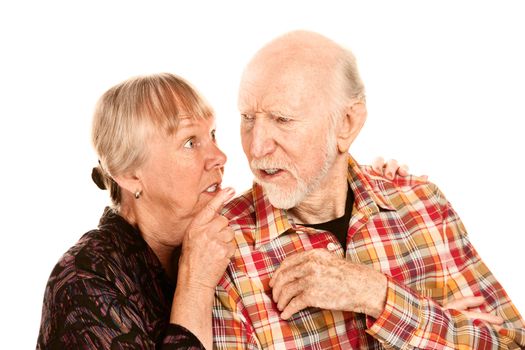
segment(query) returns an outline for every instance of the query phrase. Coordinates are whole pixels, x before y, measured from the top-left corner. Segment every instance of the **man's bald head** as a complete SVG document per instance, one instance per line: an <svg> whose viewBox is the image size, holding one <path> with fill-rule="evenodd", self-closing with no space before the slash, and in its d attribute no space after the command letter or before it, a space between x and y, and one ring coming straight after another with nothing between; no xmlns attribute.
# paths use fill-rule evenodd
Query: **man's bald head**
<svg viewBox="0 0 525 350"><path fill-rule="evenodd" d="M302 30L287 33L271 41L258 51L247 66L242 77L240 94L244 93L243 85L268 84L282 79L299 84L304 84L306 79L315 84L317 92L322 91L331 98L325 101L329 109L335 108L339 109L343 107L345 102L351 99L359 99L364 101L365 97L364 86L359 75L355 59L352 53L330 39L317 33Z"/></svg>

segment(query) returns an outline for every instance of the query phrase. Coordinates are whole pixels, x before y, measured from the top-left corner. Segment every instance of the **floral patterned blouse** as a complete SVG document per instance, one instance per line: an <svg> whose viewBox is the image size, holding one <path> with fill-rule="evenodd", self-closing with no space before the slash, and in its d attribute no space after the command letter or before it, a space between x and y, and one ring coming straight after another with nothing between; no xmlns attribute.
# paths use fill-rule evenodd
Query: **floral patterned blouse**
<svg viewBox="0 0 525 350"><path fill-rule="evenodd" d="M203 345L190 331L179 325L169 323L171 305L175 287L168 279L158 259L140 235L139 231L110 209L106 208L97 229L88 232L71 248L62 257L53 270L46 286L40 330L36 349L204 349Z"/></svg>

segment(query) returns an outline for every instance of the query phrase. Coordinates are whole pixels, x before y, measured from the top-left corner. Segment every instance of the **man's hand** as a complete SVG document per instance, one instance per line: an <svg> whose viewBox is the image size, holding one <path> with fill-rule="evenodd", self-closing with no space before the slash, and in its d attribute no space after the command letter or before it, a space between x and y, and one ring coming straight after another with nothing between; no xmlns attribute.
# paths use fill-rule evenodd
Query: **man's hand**
<svg viewBox="0 0 525 350"><path fill-rule="evenodd" d="M277 304L278 309L282 311L281 318L286 319L297 312L307 307L316 307L329 310L352 311L369 315L377 318L383 310L386 298L387 279L383 274L363 265L350 262L324 249L316 249L299 253L285 259L270 281L270 285L273 289L273 299Z"/></svg>
<svg viewBox="0 0 525 350"><path fill-rule="evenodd" d="M465 297L454 300L444 305L444 309L454 309L460 311L466 316L471 319L477 319L485 321L491 324L497 328L504 322L503 318L499 316L484 312L476 311L467 311L480 306L486 301L483 297L479 296L477 297L471 296L469 297Z"/></svg>

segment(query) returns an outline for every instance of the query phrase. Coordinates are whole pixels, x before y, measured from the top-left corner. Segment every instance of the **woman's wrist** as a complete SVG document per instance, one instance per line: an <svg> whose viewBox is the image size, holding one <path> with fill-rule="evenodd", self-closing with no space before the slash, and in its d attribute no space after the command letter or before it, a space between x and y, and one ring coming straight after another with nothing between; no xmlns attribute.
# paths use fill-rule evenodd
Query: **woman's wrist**
<svg viewBox="0 0 525 350"><path fill-rule="evenodd" d="M212 336L212 311L214 296L213 290L200 288L194 289L187 285L177 286L173 299L170 317L170 323L177 324L183 326L193 333L207 348L211 348Z"/></svg>
<svg viewBox="0 0 525 350"><path fill-rule="evenodd" d="M189 284L177 285L173 300L173 304L177 304L185 309L188 308L203 308L201 309L210 308L213 306L214 296L214 288L210 288L199 284L195 284L187 283Z"/></svg>

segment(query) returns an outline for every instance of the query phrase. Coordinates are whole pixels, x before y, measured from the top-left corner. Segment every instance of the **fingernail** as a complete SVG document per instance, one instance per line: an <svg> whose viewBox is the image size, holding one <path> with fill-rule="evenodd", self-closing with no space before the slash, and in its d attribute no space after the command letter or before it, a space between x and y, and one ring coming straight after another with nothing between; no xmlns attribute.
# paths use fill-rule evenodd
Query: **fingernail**
<svg viewBox="0 0 525 350"><path fill-rule="evenodd" d="M223 194L226 200L229 201L228 197L232 198L235 193L235 190L231 187L227 187L222 190L223 192Z"/></svg>

